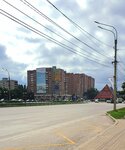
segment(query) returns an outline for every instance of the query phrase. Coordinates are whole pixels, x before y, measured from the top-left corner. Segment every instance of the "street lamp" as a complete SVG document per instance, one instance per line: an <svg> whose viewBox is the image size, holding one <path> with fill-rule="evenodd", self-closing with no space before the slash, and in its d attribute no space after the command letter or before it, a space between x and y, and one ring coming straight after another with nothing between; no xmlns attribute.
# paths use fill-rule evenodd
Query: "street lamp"
<svg viewBox="0 0 125 150"><path fill-rule="evenodd" d="M9 95L8 99L10 102L11 97L10 90L10 75L9 71L5 68L1 68L8 73L8 85Z"/></svg>
<svg viewBox="0 0 125 150"><path fill-rule="evenodd" d="M114 26L102 23L95 21L95 23L105 26L107 26L114 29L114 31L112 30L110 30L106 28L100 27L102 26L97 26L100 28L108 31L113 33L114 37L114 50L115 48L114 61L111 63L114 63L114 110L116 110L116 103L117 93L116 95L117 91L117 44L118 34L116 28Z"/></svg>

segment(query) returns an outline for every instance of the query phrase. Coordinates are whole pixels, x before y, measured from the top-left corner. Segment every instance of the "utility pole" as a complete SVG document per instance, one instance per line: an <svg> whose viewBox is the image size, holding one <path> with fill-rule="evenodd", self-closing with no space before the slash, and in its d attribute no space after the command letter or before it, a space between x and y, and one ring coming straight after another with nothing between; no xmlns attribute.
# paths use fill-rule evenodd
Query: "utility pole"
<svg viewBox="0 0 125 150"><path fill-rule="evenodd" d="M116 110L116 106L117 94L117 61L118 63L117 58L117 42L118 36L116 28L113 26L106 24L95 21L95 23L105 26L106 26L110 27L114 29L114 31L112 30L110 30L106 28L104 28L100 26L98 26L99 28L112 32L114 36L114 51L115 49L114 57L114 61L112 62L114 65L114 99L113 97L114 103L114 110Z"/></svg>
<svg viewBox="0 0 125 150"><path fill-rule="evenodd" d="M116 79L117 73L117 37L115 40L115 50L114 63L113 61L114 65L114 110L116 110L116 106L117 92L117 77Z"/></svg>

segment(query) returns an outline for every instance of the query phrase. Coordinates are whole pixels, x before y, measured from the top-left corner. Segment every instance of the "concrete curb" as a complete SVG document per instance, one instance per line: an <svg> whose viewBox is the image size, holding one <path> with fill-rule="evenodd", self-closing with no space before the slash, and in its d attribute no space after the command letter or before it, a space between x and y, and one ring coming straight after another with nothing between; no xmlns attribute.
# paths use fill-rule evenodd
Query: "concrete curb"
<svg viewBox="0 0 125 150"><path fill-rule="evenodd" d="M115 121L115 123L104 130L104 131L93 137L84 143L79 146L76 150L79 150L84 146L88 144L95 139L106 132L108 130L113 127L119 123L118 120L117 120L110 115L111 114L106 113L105 115L107 115L114 123Z"/></svg>
<svg viewBox="0 0 125 150"><path fill-rule="evenodd" d="M110 115L111 114L106 113L107 116L113 120L114 123L115 121L114 126L118 124L119 121Z"/></svg>

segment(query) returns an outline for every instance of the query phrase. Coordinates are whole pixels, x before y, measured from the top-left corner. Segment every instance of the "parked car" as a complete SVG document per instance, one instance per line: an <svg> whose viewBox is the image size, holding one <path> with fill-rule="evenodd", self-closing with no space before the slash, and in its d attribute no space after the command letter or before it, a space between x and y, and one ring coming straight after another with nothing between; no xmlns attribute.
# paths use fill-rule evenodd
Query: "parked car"
<svg viewBox="0 0 125 150"><path fill-rule="evenodd" d="M95 99L95 103L98 103L100 101L97 99Z"/></svg>
<svg viewBox="0 0 125 150"><path fill-rule="evenodd" d="M0 99L0 102L3 102L4 100L5 99Z"/></svg>
<svg viewBox="0 0 125 150"><path fill-rule="evenodd" d="M109 99L105 101L108 103L111 103L112 101L113 100Z"/></svg>
<svg viewBox="0 0 125 150"><path fill-rule="evenodd" d="M123 101L123 99L121 98L117 98L116 102L118 103L122 103Z"/></svg>

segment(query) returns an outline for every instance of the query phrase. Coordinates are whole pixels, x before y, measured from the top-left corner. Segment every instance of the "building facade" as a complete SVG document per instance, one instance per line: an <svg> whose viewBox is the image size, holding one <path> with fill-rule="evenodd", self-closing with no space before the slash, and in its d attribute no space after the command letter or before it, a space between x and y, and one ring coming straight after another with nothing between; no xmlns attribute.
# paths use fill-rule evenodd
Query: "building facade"
<svg viewBox="0 0 125 150"><path fill-rule="evenodd" d="M32 91L35 95L35 97L43 99L50 99L53 97L72 97L70 96L75 95L78 97L83 97L84 92L91 88L94 88L95 82L94 78L91 77L84 74L80 74L68 73L62 69L58 68L57 69L54 65L52 68L36 68L36 70L31 70L27 71L27 81L28 91Z"/></svg>
<svg viewBox="0 0 125 150"><path fill-rule="evenodd" d="M36 70L30 70L28 71L27 72L27 84L28 86L27 87L29 92L37 93L36 92Z"/></svg>
<svg viewBox="0 0 125 150"><path fill-rule="evenodd" d="M8 78L2 78L2 80L0 80L0 86L1 88L4 88L9 90L9 84L10 84L10 88L12 90L18 87L18 81L15 80L10 80L9 82ZM10 83L9 83L10 82Z"/></svg>

